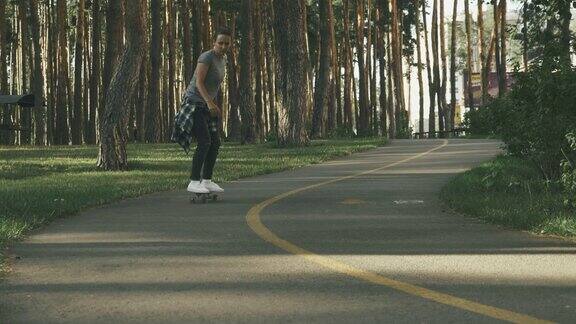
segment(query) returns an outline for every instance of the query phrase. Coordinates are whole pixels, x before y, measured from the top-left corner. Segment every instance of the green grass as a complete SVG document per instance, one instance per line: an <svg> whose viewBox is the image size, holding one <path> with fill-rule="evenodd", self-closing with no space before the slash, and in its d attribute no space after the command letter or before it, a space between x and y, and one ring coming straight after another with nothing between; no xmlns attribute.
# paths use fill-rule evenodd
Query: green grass
<svg viewBox="0 0 576 324"><path fill-rule="evenodd" d="M502 225L511 228L526 230L540 234L548 234L575 238L576 234L576 210L564 205L563 201L564 197L560 185L556 183L544 181L537 168L527 161L507 156L500 156L495 159L458 176L442 189L441 196L445 203L456 211L482 219L490 223Z"/></svg>
<svg viewBox="0 0 576 324"><path fill-rule="evenodd" d="M2 252L7 244L22 237L30 230L42 226L59 217L75 214L84 209L112 202L121 199L159 191L185 188L188 182L191 159L175 144L130 144L128 148L129 170L117 172L102 172L96 166L97 146L28 147L0 147L0 247ZM373 148L384 144L385 140L380 138L350 139L351 140L323 140L313 141L309 147L275 148L273 144L251 145L241 145L234 143L224 143L221 148L214 175L214 181L225 181L299 167L320 162L335 157ZM5 259L0 255L0 275L5 271Z"/></svg>

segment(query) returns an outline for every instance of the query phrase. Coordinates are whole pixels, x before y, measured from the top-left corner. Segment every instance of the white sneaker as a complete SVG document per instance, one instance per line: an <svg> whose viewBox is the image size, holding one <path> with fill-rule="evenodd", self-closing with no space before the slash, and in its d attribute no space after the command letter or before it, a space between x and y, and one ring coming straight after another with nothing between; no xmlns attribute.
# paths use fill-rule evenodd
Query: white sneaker
<svg viewBox="0 0 576 324"><path fill-rule="evenodd" d="M223 189L217 184L213 182L209 179L206 179L202 180L202 185L211 192L215 192L219 193L224 192L224 189Z"/></svg>
<svg viewBox="0 0 576 324"><path fill-rule="evenodd" d="M211 191L205 187L200 181L196 181L192 180L189 184L187 188L187 191L195 193L208 193Z"/></svg>

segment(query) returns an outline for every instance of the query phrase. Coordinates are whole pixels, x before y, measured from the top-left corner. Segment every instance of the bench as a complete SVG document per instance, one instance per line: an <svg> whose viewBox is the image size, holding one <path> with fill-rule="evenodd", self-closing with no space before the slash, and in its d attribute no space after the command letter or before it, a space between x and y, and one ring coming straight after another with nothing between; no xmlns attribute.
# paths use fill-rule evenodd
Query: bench
<svg viewBox="0 0 576 324"><path fill-rule="evenodd" d="M0 95L0 105L6 104L7 105L17 105L24 108L31 108L35 106L35 98L34 94L26 94L24 95ZM30 129L15 126L10 124L0 124L0 131L27 131Z"/></svg>

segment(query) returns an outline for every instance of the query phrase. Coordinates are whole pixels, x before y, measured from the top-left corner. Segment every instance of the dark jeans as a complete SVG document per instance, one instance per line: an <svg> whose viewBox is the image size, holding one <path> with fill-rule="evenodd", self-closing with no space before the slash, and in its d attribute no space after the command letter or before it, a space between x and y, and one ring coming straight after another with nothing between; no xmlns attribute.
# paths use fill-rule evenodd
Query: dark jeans
<svg viewBox="0 0 576 324"><path fill-rule="evenodd" d="M197 146L192 160L191 179L192 180L198 181L202 179L211 179L213 172L219 149L221 143L218 130L216 126L218 121L218 117L211 117L208 109L205 105L201 106L199 105L194 113L193 132L197 140Z"/></svg>

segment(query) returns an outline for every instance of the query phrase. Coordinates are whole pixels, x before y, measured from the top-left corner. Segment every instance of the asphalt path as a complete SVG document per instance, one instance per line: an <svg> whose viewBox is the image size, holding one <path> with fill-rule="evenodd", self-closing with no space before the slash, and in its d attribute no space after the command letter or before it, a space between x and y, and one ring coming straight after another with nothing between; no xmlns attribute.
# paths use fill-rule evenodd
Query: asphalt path
<svg viewBox="0 0 576 324"><path fill-rule="evenodd" d="M242 323L299 322L337 323L408 322L444 323L449 322L576 322L576 243L503 229L450 211L440 203L440 190L453 176L501 153L500 142L488 140L397 140L384 147L308 167L226 183L223 199L214 203L190 204L185 190L152 194L85 211L76 216L56 221L11 248L13 272L0 284L0 323L143 323L238 322Z"/></svg>

